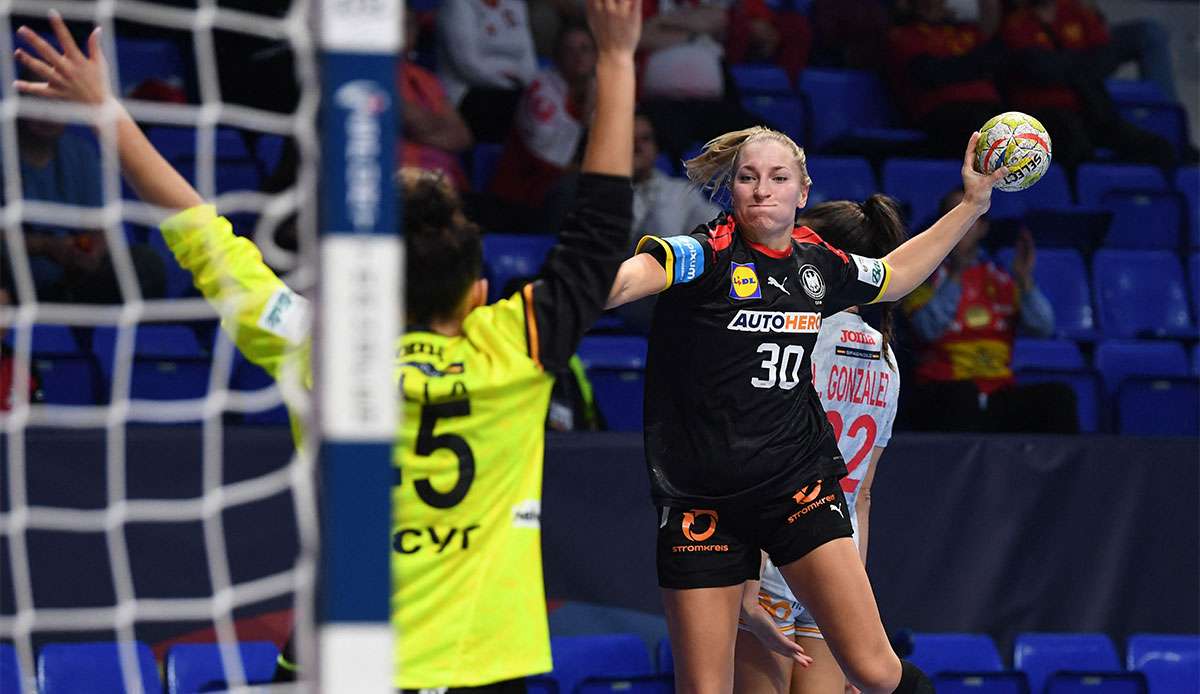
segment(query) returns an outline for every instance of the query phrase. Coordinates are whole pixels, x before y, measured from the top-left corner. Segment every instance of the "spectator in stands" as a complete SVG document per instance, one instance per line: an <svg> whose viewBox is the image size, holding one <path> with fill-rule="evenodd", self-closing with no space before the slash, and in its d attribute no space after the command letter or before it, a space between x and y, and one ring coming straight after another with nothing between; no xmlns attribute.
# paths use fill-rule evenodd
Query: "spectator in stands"
<svg viewBox="0 0 1200 694"><path fill-rule="evenodd" d="M443 0L438 11L438 63L440 75L450 101L456 105L477 141L500 142L508 133L513 112L525 86L531 82L537 70L537 61L529 25L526 3L519 0Z"/></svg>
<svg viewBox="0 0 1200 694"><path fill-rule="evenodd" d="M726 0L643 0L645 23L639 50L643 65L639 83L643 110L653 121L664 149L675 159L681 159L689 149L723 132L740 129L754 124L753 119L740 107L734 90L727 88L723 63L725 49L722 42L731 29L733 3Z"/></svg>
<svg viewBox="0 0 1200 694"><path fill-rule="evenodd" d="M1082 4L1080 0L1016 0L1016 8L1004 18L1001 33L1010 55L1007 85L1012 106L1038 117L1053 135L1055 159L1071 168L1093 157L1096 146L1110 148L1123 160L1150 163L1166 168L1173 167L1176 158L1172 146L1163 138L1140 129L1122 119L1103 83L1118 61L1107 27L1098 13Z"/></svg>
<svg viewBox="0 0 1200 694"><path fill-rule="evenodd" d="M557 39L563 28L568 25L585 23L585 0L528 0L528 8L530 27L536 51L539 57L552 57Z"/></svg>
<svg viewBox="0 0 1200 694"><path fill-rule="evenodd" d="M772 10L761 0L734 2L730 10L729 32L725 40L726 60L729 64L752 63L773 63L784 69L794 83L808 62L812 41L812 29L807 17L795 11Z"/></svg>
<svg viewBox="0 0 1200 694"><path fill-rule="evenodd" d="M881 0L814 0L810 13L813 27L814 41L812 52L812 64L824 67L866 69L873 70L881 68L887 63L884 52L885 44L881 39L887 33L890 21L889 4Z"/></svg>
<svg viewBox="0 0 1200 694"><path fill-rule="evenodd" d="M553 66L539 72L522 96L491 185L491 192L506 202L535 210L542 207L548 194L577 162L584 136L595 102L595 73L597 57L595 43L585 25L569 25L561 31L556 44Z"/></svg>
<svg viewBox="0 0 1200 694"><path fill-rule="evenodd" d="M38 300L51 302L120 303L123 298L104 232L88 226L81 217L81 224L65 227L41 224L26 224L24 238ZM80 136L67 131L62 123L19 118L17 125L20 166L23 196L27 200L50 202L97 209L103 205L99 156L96 150ZM165 267L161 258L146 244L130 244L130 255L143 298L162 297L165 292Z"/></svg>
<svg viewBox="0 0 1200 694"><path fill-rule="evenodd" d="M1047 337L1055 331L1053 309L1034 281L1035 250L1031 234L1025 230L1019 235L1011 274L988 259L979 247L989 228L986 217L979 218L929 280L906 298L902 305L917 343L916 383L907 399L910 426L925 430L1078 432L1073 390L1063 384L1015 385L1011 367L1013 346L1018 327L1030 336ZM955 189L942 199L942 213L957 206L964 192Z"/></svg>
<svg viewBox="0 0 1200 694"><path fill-rule="evenodd" d="M403 139L398 157L401 166L441 171L461 190L467 186L467 180L457 157L472 146L472 136L463 119L450 103L436 75L412 61L416 47L419 27L414 11L405 10L405 52L398 69L397 90L402 99Z"/></svg>
<svg viewBox="0 0 1200 694"><path fill-rule="evenodd" d="M647 235L665 237L685 234L716 217L721 209L686 179L669 175L656 168L659 151L656 135L652 122L643 112L635 115L633 166L634 202L629 252L632 253L638 240ZM648 333L656 297L651 296L619 307L615 311L629 330L641 333Z"/></svg>
<svg viewBox="0 0 1200 694"><path fill-rule="evenodd" d="M1003 47L989 38L977 24L958 21L948 8L946 0L903 0L898 5L901 20L888 34L888 71L893 91L910 123L929 133L927 144L930 156L951 157L958 155L959 143L994 115L1003 111L1000 93L993 80L1003 61Z"/></svg>
<svg viewBox="0 0 1200 694"><path fill-rule="evenodd" d="M1143 17L1111 25L1110 33L1117 65L1113 69L1124 63L1136 62L1141 79L1153 82L1160 87L1165 95L1173 100L1177 97L1170 48L1170 33L1161 21L1152 17ZM1095 0L1083 0L1090 10L1102 16Z"/></svg>

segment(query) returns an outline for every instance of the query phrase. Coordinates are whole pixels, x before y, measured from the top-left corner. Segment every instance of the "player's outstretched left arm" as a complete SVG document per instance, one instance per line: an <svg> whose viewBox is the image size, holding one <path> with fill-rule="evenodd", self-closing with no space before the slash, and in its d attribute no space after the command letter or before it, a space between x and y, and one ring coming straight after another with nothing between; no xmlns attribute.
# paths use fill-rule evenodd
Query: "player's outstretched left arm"
<svg viewBox="0 0 1200 694"><path fill-rule="evenodd" d="M987 176L974 169L973 156L979 133L975 131L968 143L962 168L964 195L962 201L925 231L912 237L885 257L892 273L886 290L878 301L895 301L904 297L928 278L978 218L989 210L993 187L1009 172L1004 166Z"/></svg>
<svg viewBox="0 0 1200 694"><path fill-rule="evenodd" d="M14 86L23 94L74 102L112 110L115 116L116 144L123 174L142 200L150 204L176 211L194 207L204 202L195 189L160 155L125 109L113 95L109 83L107 62L101 48L101 28L95 28L88 38L86 55L78 46L60 15L52 9L49 14L49 22L61 47L60 51L26 26L19 27L18 34L33 46L36 56L22 49L16 51L16 59L41 81L18 80Z"/></svg>

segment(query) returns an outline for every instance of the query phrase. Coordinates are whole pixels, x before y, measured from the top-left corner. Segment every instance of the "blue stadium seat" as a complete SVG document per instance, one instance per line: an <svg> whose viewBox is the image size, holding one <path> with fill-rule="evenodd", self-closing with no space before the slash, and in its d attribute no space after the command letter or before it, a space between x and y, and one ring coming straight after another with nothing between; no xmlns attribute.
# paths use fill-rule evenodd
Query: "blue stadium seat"
<svg viewBox="0 0 1200 694"><path fill-rule="evenodd" d="M639 677L592 677L586 679L575 688L575 694L610 694L614 693L627 694L674 694L674 677L667 675L648 675Z"/></svg>
<svg viewBox="0 0 1200 694"><path fill-rule="evenodd" d="M1076 398L1076 409L1081 433L1094 433L1100 429L1101 413L1101 386L1097 375L1092 369L1063 369L1026 366L1019 369L1014 369L1015 378L1018 384L1025 385L1048 383L1062 383L1067 385L1074 391Z"/></svg>
<svg viewBox="0 0 1200 694"><path fill-rule="evenodd" d="M793 94L792 84L786 72L780 67L774 64L766 63L744 63L729 66L729 71L735 85L741 95L768 95L789 96Z"/></svg>
<svg viewBox="0 0 1200 694"><path fill-rule="evenodd" d="M183 53L179 45L170 40L118 38L116 42L116 65L121 94L127 95L146 79L159 79L165 82L178 81L180 87L184 88L188 78Z"/></svg>
<svg viewBox="0 0 1200 694"><path fill-rule="evenodd" d="M61 405L89 405L107 401L107 394L101 397L100 392L102 381L99 370L93 357L89 355L54 355L42 356L34 355L33 360L33 367L38 379L38 384L45 403Z"/></svg>
<svg viewBox="0 0 1200 694"><path fill-rule="evenodd" d="M669 176L675 177L680 175L680 171L675 162L668 154L660 152L656 158L654 164L655 168Z"/></svg>
<svg viewBox="0 0 1200 694"><path fill-rule="evenodd" d="M0 644L0 692L20 692L22 676L16 651L12 644Z"/></svg>
<svg viewBox="0 0 1200 694"><path fill-rule="evenodd" d="M805 128L805 109L799 97L790 95L752 94L741 97L741 104L746 111L765 124L786 134L803 147L807 139Z"/></svg>
<svg viewBox="0 0 1200 694"><path fill-rule="evenodd" d="M470 180L473 190L482 192L488 189L503 151L503 144L497 143L478 143L474 148L471 157Z"/></svg>
<svg viewBox="0 0 1200 694"><path fill-rule="evenodd" d="M1116 392L1122 380L1129 377L1153 377L1166 378L1186 376L1189 369L1188 358L1181 343L1170 341L1132 340L1106 340L1097 344L1094 356L1095 367L1100 373L1106 388L1111 394Z"/></svg>
<svg viewBox="0 0 1200 694"><path fill-rule="evenodd" d="M1099 206L1106 192L1117 189L1163 191L1169 189L1161 171L1155 167L1148 165L1085 163L1078 168L1076 176L1078 200L1081 205Z"/></svg>
<svg viewBox="0 0 1200 694"><path fill-rule="evenodd" d="M657 668L657 672L661 674L669 674L674 673L673 653L671 647L670 641L668 637L663 637L657 645L656 662Z"/></svg>
<svg viewBox="0 0 1200 694"><path fill-rule="evenodd" d="M160 126L147 129L147 136L165 158L172 161L185 158L194 161L198 150L198 130L194 128ZM239 160L253 159L253 155L247 149L245 141L237 129L220 127L215 130L214 153L218 159Z"/></svg>
<svg viewBox="0 0 1200 694"><path fill-rule="evenodd" d="M1087 272L1081 255L1073 249L1038 249L1034 273L1035 281L1054 309L1056 333L1061 336L1085 340L1095 339L1097 333ZM1014 250L1004 248L996 254L997 261L1005 267L1011 267Z"/></svg>
<svg viewBox="0 0 1200 694"><path fill-rule="evenodd" d="M1100 328L1107 337L1123 337L1154 336L1161 337L1195 337L1196 329L1189 312L1186 286L1178 255L1169 251L1109 250L1097 251L1093 258L1093 288Z"/></svg>
<svg viewBox="0 0 1200 694"><path fill-rule="evenodd" d="M937 694L1029 694L1030 690L1026 676L1021 672L947 673L931 677Z"/></svg>
<svg viewBox="0 0 1200 694"><path fill-rule="evenodd" d="M37 673L38 691L42 694L75 694L86 691L90 694L121 694L126 691L118 646L116 642L91 642L93 643L47 644L42 647L37 660ZM149 646L141 642L135 642L138 668L143 689L146 694L160 694L162 689L157 666Z"/></svg>
<svg viewBox="0 0 1200 694"><path fill-rule="evenodd" d="M557 682L554 678L547 675L528 676L525 681L527 694L559 694L560 690Z"/></svg>
<svg viewBox="0 0 1200 694"><path fill-rule="evenodd" d="M844 135L860 135L882 139L919 140L924 136L914 131L888 128L895 120L891 98L877 74L871 71L809 68L802 72L799 79L799 91L807 96L809 104L820 104L810 124L810 139L806 145L814 151L822 150Z"/></svg>
<svg viewBox="0 0 1200 694"><path fill-rule="evenodd" d="M193 329L185 325L163 324L142 324L137 327L134 353L140 357L203 358L209 356L210 351L201 345Z"/></svg>
<svg viewBox="0 0 1200 694"><path fill-rule="evenodd" d="M485 275L489 281L489 299L493 301L503 298L500 293L513 278L537 276L550 249L554 247L557 239L552 235L516 235L488 233L483 236L483 254L485 269Z"/></svg>
<svg viewBox="0 0 1200 694"><path fill-rule="evenodd" d="M1061 339L1019 338L1015 341L1012 360L1013 371L1028 368L1072 370L1086 368L1086 362L1077 344L1073 340Z"/></svg>
<svg viewBox="0 0 1200 694"><path fill-rule="evenodd" d="M202 347L191 329L185 326L144 324L137 326L131 380L130 397L137 399L165 400L192 399L203 397L207 394L211 367L208 351ZM106 326L94 330L93 346L106 387L112 383L117 335L116 328Z"/></svg>
<svg viewBox="0 0 1200 694"><path fill-rule="evenodd" d="M1119 383L1117 397L1117 429L1120 434L1151 436L1200 436L1200 380L1195 377L1165 378L1141 377L1130 377Z"/></svg>
<svg viewBox="0 0 1200 694"><path fill-rule="evenodd" d="M1055 673L1049 677L1044 690L1045 694L1148 694L1146 678L1139 672L1078 672L1071 671Z"/></svg>
<svg viewBox="0 0 1200 694"><path fill-rule="evenodd" d="M162 259L166 274L165 298L199 297L201 293L196 289L192 274L181 266L159 232L155 231L149 233L147 242L150 248Z"/></svg>
<svg viewBox="0 0 1200 694"><path fill-rule="evenodd" d="M863 201L879 190L872 167L866 159L858 157L842 157L815 156L807 158L807 170L813 182L809 192L808 205L834 200L847 199L857 201Z"/></svg>
<svg viewBox="0 0 1200 694"><path fill-rule="evenodd" d="M1118 111L1125 120L1137 127L1160 136L1171 144L1178 153L1188 143L1187 114L1180 103L1159 103L1139 102L1119 104Z"/></svg>
<svg viewBox="0 0 1200 694"><path fill-rule="evenodd" d="M644 371L647 347L645 338L634 336L587 336L579 345L578 354L586 369L592 385L597 406L604 418L608 429L618 431L640 431L643 423L643 405Z"/></svg>
<svg viewBox="0 0 1200 694"><path fill-rule="evenodd" d="M1098 671L1117 671L1121 669L1116 650L1108 636L1098 633L1022 633L1017 635L1014 650L1014 669L1026 672L1032 692L1042 692L1045 685L1051 674L1061 670Z"/></svg>
<svg viewBox="0 0 1200 694"><path fill-rule="evenodd" d="M560 692L566 693L575 692L577 686L589 677L634 677L654 674L644 642L640 637L632 634L608 634L604 635L554 637L551 641L554 669L551 675L558 683Z"/></svg>
<svg viewBox="0 0 1200 694"><path fill-rule="evenodd" d="M1200 166L1193 165L1177 169L1174 189L1183 194L1187 201L1186 205L1189 223L1188 243L1193 248L1200 248Z"/></svg>
<svg viewBox="0 0 1200 694"><path fill-rule="evenodd" d="M1106 79L1106 87L1109 94L1117 104L1129 103L1171 103L1171 99L1156 82L1144 80L1114 79Z"/></svg>
<svg viewBox="0 0 1200 694"><path fill-rule="evenodd" d="M1068 207L1072 204L1072 199L1069 182L1064 168L1052 165L1046 172L1041 180L1027 190L1011 193L996 190L993 194L988 216L997 219L1022 217L1028 210L1041 209L1052 209Z"/></svg>
<svg viewBox="0 0 1200 694"><path fill-rule="evenodd" d="M33 354L43 355L52 354L67 355L80 353L79 345L71 328L61 325L33 324L30 348ZM15 340L22 331L18 328L13 328L6 331L1 341L6 346L15 348Z"/></svg>
<svg viewBox="0 0 1200 694"><path fill-rule="evenodd" d="M264 169L247 147L246 142L240 131L230 128L216 128L214 140L214 180L215 192L219 194L237 190L258 190L261 186ZM148 130L147 135L169 162L190 182L198 186L203 184L198 178L197 160L198 156L197 130L191 128L169 127L156 127Z"/></svg>
<svg viewBox="0 0 1200 694"><path fill-rule="evenodd" d="M1200 343L1193 345L1191 363L1191 374L1194 376L1200 376Z"/></svg>
<svg viewBox="0 0 1200 694"><path fill-rule="evenodd" d="M1103 208L1112 212L1113 216L1104 245L1111 248L1176 250L1179 246L1180 232L1184 224L1184 198L1174 191L1140 191L1110 190L1103 195L1101 203Z"/></svg>
<svg viewBox="0 0 1200 694"><path fill-rule="evenodd" d="M1188 263L1188 276L1192 306L1195 315L1200 317L1200 252L1194 252L1189 256Z"/></svg>
<svg viewBox="0 0 1200 694"><path fill-rule="evenodd" d="M962 186L961 161L917 159L891 159L884 163L882 175L883 191L910 206L910 233L914 235L922 231L937 218L942 198L949 192Z"/></svg>
<svg viewBox="0 0 1200 694"><path fill-rule="evenodd" d="M999 654L991 637L985 634L965 633L912 633L913 650L908 659L930 676L949 671L994 672L1004 670Z"/></svg>
<svg viewBox="0 0 1200 694"><path fill-rule="evenodd" d="M196 694L203 691L214 691L214 685L224 685L228 680L218 645L214 643L190 643L173 646L166 655L165 674L168 694ZM279 651L275 644L263 641L239 642L238 647L242 665L244 681L248 684L268 683L272 680Z"/></svg>
<svg viewBox="0 0 1200 694"><path fill-rule="evenodd" d="M1163 692L1183 692L1195 687L1200 680L1200 635L1158 634L1143 634L1134 634L1129 638L1127 646L1126 668L1131 671L1143 672L1149 682L1151 694Z"/></svg>
<svg viewBox="0 0 1200 694"><path fill-rule="evenodd" d="M265 173L273 172L279 166L285 147L285 139L279 135L268 133L263 133L258 136L255 146L254 157L262 166Z"/></svg>

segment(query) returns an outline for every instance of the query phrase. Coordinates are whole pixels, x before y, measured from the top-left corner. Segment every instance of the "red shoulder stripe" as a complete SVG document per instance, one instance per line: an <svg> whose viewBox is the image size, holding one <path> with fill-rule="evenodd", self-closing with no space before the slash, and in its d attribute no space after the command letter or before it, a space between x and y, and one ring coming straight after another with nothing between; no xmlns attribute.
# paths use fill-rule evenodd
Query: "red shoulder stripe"
<svg viewBox="0 0 1200 694"><path fill-rule="evenodd" d="M817 233L807 226L794 227L792 234L793 239L800 243L805 243L821 245L839 257L845 263L849 263L849 258L844 252L830 245L821 238Z"/></svg>

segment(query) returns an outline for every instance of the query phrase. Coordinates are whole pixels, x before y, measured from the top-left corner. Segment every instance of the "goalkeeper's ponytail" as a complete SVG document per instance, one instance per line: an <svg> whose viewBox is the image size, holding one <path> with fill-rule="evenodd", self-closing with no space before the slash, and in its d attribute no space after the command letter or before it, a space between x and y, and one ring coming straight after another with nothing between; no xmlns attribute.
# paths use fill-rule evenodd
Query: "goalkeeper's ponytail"
<svg viewBox="0 0 1200 694"><path fill-rule="evenodd" d="M480 277L482 268L482 247L479 227L468 219L463 211L460 198L448 181L439 173L412 168L402 168L397 178L405 209L405 283L406 311L410 321L423 324L453 316L473 283Z"/></svg>

